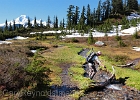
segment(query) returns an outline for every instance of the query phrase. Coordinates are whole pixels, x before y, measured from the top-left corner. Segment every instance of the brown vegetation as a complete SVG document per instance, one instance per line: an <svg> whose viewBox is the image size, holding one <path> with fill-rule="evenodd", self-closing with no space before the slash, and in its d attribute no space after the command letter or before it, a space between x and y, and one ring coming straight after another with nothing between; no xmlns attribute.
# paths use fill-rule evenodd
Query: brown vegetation
<svg viewBox="0 0 140 100"><path fill-rule="evenodd" d="M25 78L25 74L27 74L23 71L25 67L29 64L29 61L27 57L27 52L29 52L28 49L26 50L22 48L18 47L2 46L1 45L0 52L0 78L1 82L0 80L0 85L4 87L5 89L10 90L16 90L20 88L24 85Z"/></svg>

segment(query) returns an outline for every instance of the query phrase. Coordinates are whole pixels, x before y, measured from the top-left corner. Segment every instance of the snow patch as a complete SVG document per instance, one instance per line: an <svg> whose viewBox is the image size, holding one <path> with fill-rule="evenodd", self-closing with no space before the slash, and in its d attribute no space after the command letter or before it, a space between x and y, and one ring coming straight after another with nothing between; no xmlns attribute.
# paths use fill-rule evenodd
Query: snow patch
<svg viewBox="0 0 140 100"><path fill-rule="evenodd" d="M28 37L16 36L17 37L5 39L8 40L22 40L30 38Z"/></svg>
<svg viewBox="0 0 140 100"><path fill-rule="evenodd" d="M12 44L12 42L6 41L0 41L0 44Z"/></svg>
<svg viewBox="0 0 140 100"><path fill-rule="evenodd" d="M133 49L131 50L140 51L140 47L133 47Z"/></svg>
<svg viewBox="0 0 140 100"><path fill-rule="evenodd" d="M31 50L32 53L36 53L38 51L36 50Z"/></svg>

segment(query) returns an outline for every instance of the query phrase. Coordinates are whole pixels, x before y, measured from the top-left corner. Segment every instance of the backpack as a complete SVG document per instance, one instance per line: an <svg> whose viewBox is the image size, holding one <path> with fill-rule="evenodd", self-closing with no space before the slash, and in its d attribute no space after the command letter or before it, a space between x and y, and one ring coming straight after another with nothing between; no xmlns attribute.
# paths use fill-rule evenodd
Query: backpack
<svg viewBox="0 0 140 100"><path fill-rule="evenodd" d="M93 62L92 59L96 54L97 53L92 52L87 56L86 61L87 62Z"/></svg>

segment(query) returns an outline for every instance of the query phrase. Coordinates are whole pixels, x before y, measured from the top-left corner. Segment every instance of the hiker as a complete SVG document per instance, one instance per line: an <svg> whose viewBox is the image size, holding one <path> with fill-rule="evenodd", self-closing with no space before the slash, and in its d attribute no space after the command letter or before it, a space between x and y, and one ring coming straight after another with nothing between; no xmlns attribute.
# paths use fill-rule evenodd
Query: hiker
<svg viewBox="0 0 140 100"><path fill-rule="evenodd" d="M98 66L102 66L105 67L100 61L98 56L102 55L101 54L101 52L99 51L95 53L94 52L90 53L90 54L87 58L88 65L89 69L89 78L92 79L96 73L97 72L97 68Z"/></svg>

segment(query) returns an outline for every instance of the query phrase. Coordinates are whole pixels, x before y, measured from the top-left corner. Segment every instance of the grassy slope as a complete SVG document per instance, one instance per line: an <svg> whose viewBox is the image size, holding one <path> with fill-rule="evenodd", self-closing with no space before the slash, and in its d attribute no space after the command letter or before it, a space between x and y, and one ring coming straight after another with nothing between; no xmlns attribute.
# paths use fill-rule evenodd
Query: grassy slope
<svg viewBox="0 0 140 100"><path fill-rule="evenodd" d="M56 85L60 85L61 83L60 74L62 70L58 65L61 63L71 63L74 65L69 69L69 73L71 76L73 81L77 82L79 87L81 90L76 92L72 95L76 98L83 94L85 89L88 88L89 84L91 81L83 76L84 71L82 67L82 65L85 61L85 59L77 54L82 48L89 48L93 47L95 51L99 50L103 52L103 56L101 56L101 58L102 62L106 65L108 70L111 71L112 71L111 67L112 65L116 65L116 62L110 61L107 60L105 55L127 55L130 59L134 59L139 57L139 53L131 50L132 49L128 47L126 48L120 48L102 47L98 47L90 46L86 44L79 44L67 43L63 43L59 41L55 42L53 40L53 42L49 40L50 41L38 41L41 42L43 46L44 45L52 48L49 52L44 52L42 55L46 58L47 62L48 62L46 66L50 68L52 71L52 73L50 75L51 81L52 79L51 86L52 84ZM123 68L115 67L116 71L116 76L118 79L121 78L129 77L126 81L126 85L133 87L134 87L139 90L140 90L140 72L134 70ZM52 46L55 45L65 45L62 47L54 48Z"/></svg>
<svg viewBox="0 0 140 100"><path fill-rule="evenodd" d="M53 45L57 45L55 44L59 45L61 45L59 44L64 45L64 46L53 49L55 48L53 48L51 52L47 52L43 53L43 56L46 57L47 62L48 60L48 65L47 65L52 71L51 76L50 74L51 81L52 79L51 85L59 85L61 84L61 80L59 75L60 75L62 70L59 66L60 64L65 63L71 63L72 65L69 70L69 75L71 76L71 80L75 82L75 84L76 82L80 90L80 91L75 92L75 94L71 95L75 98L79 98L78 97L83 94L85 89L88 88L89 84L92 81L89 79L84 77L83 75L85 71L84 70L82 67L82 65L85 61L85 60L82 56L78 55L78 52L82 50L82 49L86 47L86 46L81 44L80 46L80 44L66 43L61 44L61 42L53 42L52 46ZM47 45L47 44L46 40L44 44L44 41L43 44Z"/></svg>
<svg viewBox="0 0 140 100"><path fill-rule="evenodd" d="M95 51L97 51L99 50L103 52L103 56L101 56L101 58L102 62L106 65L108 70L111 71L112 71L111 67L112 65L116 65L120 62L109 61L106 59L106 55L110 55L108 56L115 55L124 55L129 57L127 58L134 59L139 57L139 56L138 52L132 51L130 47L122 48L118 48L104 47L100 47L88 46L84 44L63 43L59 42L53 44L57 45L62 44L66 46L62 47L59 48L55 49L54 49L53 53L49 53L45 54L46 55L42 54L49 60L47 61L51 61L50 67L54 73L51 74L52 82L52 84L61 84L61 80L59 76L60 72L61 74L61 70L58 66L58 64L64 62L69 63L69 62L73 63L73 65L69 70L70 75L72 75L72 80L78 83L81 90L76 92L72 96L76 98L77 98L84 93L84 89L85 91L87 87L88 89L89 84L91 81L83 76L84 71L82 67L80 66L84 63L85 59L78 55L76 54L83 48L89 47L89 48L93 47ZM133 87L139 90L140 90L140 72L137 72L139 71L123 68L115 67L116 73L115 72L116 76L117 79L122 78L130 77L125 81L126 85ZM133 53L133 57L132 55Z"/></svg>
<svg viewBox="0 0 140 100"><path fill-rule="evenodd" d="M116 73L115 74L117 79L122 78L126 78L128 77L125 82L126 84L127 85L131 87L133 87L139 90L140 90L140 72L136 70L133 70L128 68L124 68L116 67L117 64L119 64L119 62L110 61L105 57L107 56L102 56L101 58L103 63L104 63L109 71L112 71L111 66L115 66ZM125 56L127 55L130 60L131 58L131 60L136 58L140 58L139 56L139 52L133 51L132 51L130 47L124 48L114 48L104 47L98 48L98 47L94 49L99 50L101 50L102 51L104 55L114 56L115 55L125 55ZM125 62L124 63L125 65Z"/></svg>

